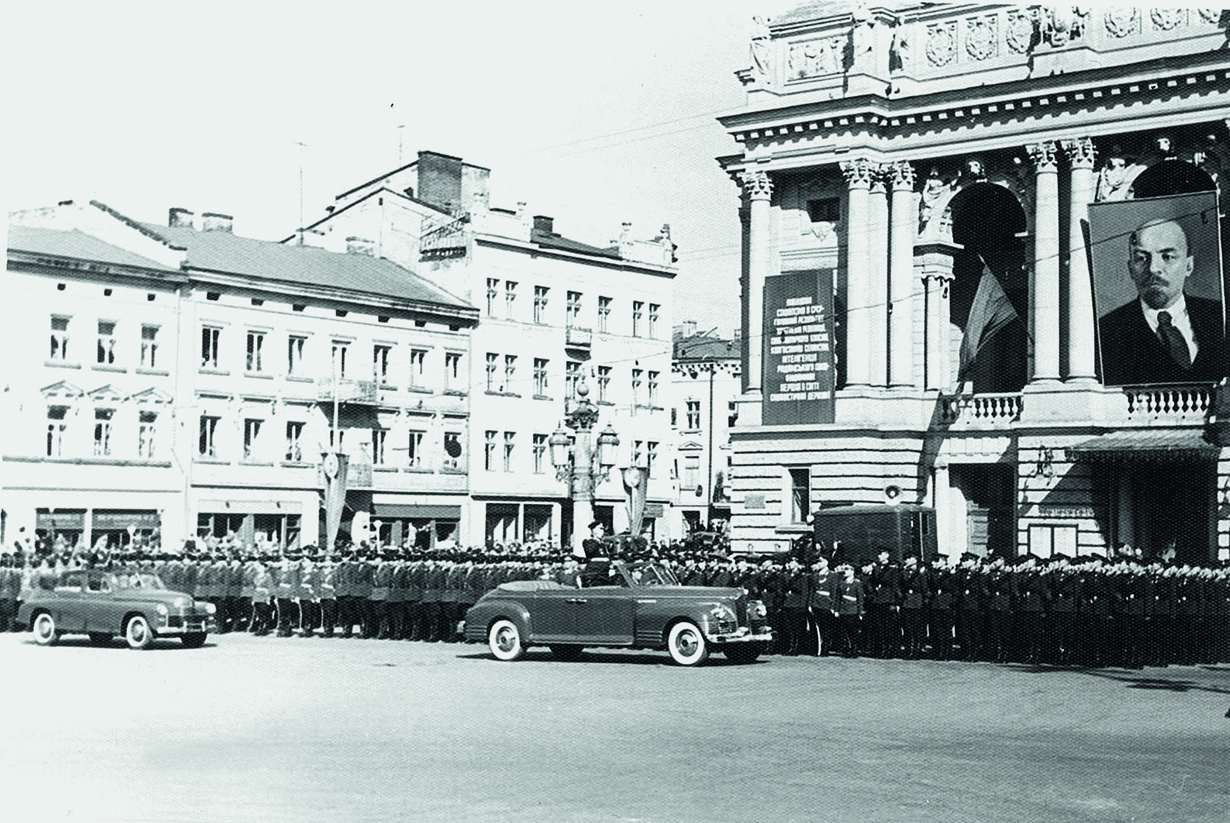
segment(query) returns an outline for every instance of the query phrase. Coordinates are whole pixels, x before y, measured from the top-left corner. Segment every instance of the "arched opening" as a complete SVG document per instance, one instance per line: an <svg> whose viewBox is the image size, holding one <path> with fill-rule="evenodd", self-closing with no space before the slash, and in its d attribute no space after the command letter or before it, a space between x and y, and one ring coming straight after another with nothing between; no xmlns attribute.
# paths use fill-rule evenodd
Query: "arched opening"
<svg viewBox="0 0 1230 823"><path fill-rule="evenodd" d="M1005 188L991 183L976 183L959 192L950 203L953 241L962 247L953 260L954 278L950 293L950 322L964 334L976 291L985 265L997 277L1020 319L1005 326L983 347L967 377L968 385L978 393L1019 392L1028 381L1028 280L1025 270L1025 245L1019 235L1027 229L1026 214L1017 199ZM959 350L958 340L952 351Z"/></svg>
<svg viewBox="0 0 1230 823"><path fill-rule="evenodd" d="M1132 183L1131 196L1135 198L1146 198L1216 190L1214 182L1203 170L1188 162L1173 159L1156 163L1140 173Z"/></svg>

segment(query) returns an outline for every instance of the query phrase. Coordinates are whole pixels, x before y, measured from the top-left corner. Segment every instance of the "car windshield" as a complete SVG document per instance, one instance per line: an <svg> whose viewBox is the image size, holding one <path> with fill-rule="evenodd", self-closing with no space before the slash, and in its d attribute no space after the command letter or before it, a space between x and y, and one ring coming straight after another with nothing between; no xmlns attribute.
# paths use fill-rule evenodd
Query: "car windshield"
<svg viewBox="0 0 1230 823"><path fill-rule="evenodd" d="M164 590L166 587L157 575L146 572L136 572L128 573L123 572L114 574L114 588L118 590L139 589Z"/></svg>
<svg viewBox="0 0 1230 823"><path fill-rule="evenodd" d="M638 585L645 586L668 585L679 585L679 581L668 568L652 563L646 563L629 569L633 579Z"/></svg>

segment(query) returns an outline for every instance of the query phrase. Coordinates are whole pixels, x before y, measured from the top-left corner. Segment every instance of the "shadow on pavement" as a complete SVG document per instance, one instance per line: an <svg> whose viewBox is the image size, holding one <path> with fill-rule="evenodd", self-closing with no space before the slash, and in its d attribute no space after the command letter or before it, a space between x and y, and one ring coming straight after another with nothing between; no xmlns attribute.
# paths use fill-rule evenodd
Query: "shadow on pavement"
<svg viewBox="0 0 1230 823"><path fill-rule="evenodd" d="M1175 671L1176 677L1149 676L1133 672L1120 672L1107 669L1067 666L1051 666L1028 664L1008 664L1007 668L1027 673L1048 673L1071 672L1113 681L1124 683L1126 688L1136 689L1180 692L1201 691L1219 694L1230 694L1230 687L1201 682L1180 676L1181 672ZM1222 666L1199 666L1199 671L1218 672L1230 672L1230 667Z"/></svg>
<svg viewBox="0 0 1230 823"><path fill-rule="evenodd" d="M549 650L534 648L527 651L525 657L516 662L520 665L549 663L556 665L581 665L599 663L630 665L647 665L676 667L665 652L659 653L648 652L642 653L617 651L585 650L577 660L562 660L554 656ZM769 661L762 659L750 664L742 663L737 664L715 653L702 666L706 668L758 666ZM456 655L459 660L495 660L489 651L484 650L471 653Z"/></svg>

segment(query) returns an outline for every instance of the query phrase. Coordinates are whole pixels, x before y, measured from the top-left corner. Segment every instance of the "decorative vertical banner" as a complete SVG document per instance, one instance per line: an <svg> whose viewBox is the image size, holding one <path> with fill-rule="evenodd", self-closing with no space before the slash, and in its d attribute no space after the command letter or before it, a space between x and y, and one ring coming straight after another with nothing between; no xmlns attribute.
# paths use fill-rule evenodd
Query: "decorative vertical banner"
<svg viewBox="0 0 1230 823"><path fill-rule="evenodd" d="M322 458L322 465L325 489L325 505L327 542L325 547L327 551L333 551L345 504L348 461L348 455L340 453L323 453Z"/></svg>
<svg viewBox="0 0 1230 823"><path fill-rule="evenodd" d="M762 402L762 421L768 425L830 423L834 420L835 367L833 321L833 269L819 269L795 272L766 278L764 290Z"/></svg>

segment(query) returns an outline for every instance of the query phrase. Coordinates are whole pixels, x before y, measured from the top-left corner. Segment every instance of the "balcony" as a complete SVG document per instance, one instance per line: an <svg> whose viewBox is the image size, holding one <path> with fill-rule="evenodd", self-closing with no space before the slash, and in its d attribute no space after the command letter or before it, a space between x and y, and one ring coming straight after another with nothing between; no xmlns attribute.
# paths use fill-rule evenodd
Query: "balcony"
<svg viewBox="0 0 1230 823"><path fill-rule="evenodd" d="M1126 403L1126 418L1134 423L1158 421L1167 424L1199 424L1205 422L1213 405L1215 387L1211 384L1194 384L1190 385L1138 386L1124 387L1123 392Z"/></svg>
<svg viewBox="0 0 1230 823"><path fill-rule="evenodd" d="M368 405L374 405L378 403L377 385L375 381L365 380L340 379L336 380L331 377L316 379L317 402L332 402L336 399L340 403L352 403Z"/></svg>
<svg viewBox="0 0 1230 823"><path fill-rule="evenodd" d="M1021 393L989 393L983 394L946 396L941 398L940 421L947 426L992 430L1006 429L1019 420L1023 407L1023 401Z"/></svg>
<svg viewBox="0 0 1230 823"><path fill-rule="evenodd" d="M573 326L566 327L566 348L584 352L588 352L591 350L593 335L592 329L588 328Z"/></svg>

